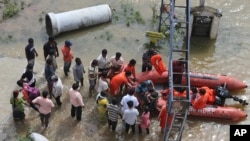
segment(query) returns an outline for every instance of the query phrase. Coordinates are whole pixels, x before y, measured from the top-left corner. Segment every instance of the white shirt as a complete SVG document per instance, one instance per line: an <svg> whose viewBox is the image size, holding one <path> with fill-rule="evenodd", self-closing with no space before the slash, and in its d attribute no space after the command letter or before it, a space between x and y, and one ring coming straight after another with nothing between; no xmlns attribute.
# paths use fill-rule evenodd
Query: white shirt
<svg viewBox="0 0 250 141"><path fill-rule="evenodd" d="M63 87L62 82L60 78L59 77L57 82L53 82L52 92L55 98L56 97L61 96L63 91Z"/></svg>
<svg viewBox="0 0 250 141"><path fill-rule="evenodd" d="M93 80L97 78L98 76L98 66L94 66L94 67L91 65L93 60L89 62L91 63L90 64L88 68L88 78L91 80Z"/></svg>
<svg viewBox="0 0 250 141"><path fill-rule="evenodd" d="M130 125L134 125L136 122L137 117L139 114L138 110L135 108L131 108L133 109L127 109L125 110L123 115L123 119L126 123Z"/></svg>
<svg viewBox="0 0 250 141"><path fill-rule="evenodd" d="M100 78L99 80L99 82L97 92L100 93L101 91L105 91L108 90L109 87L107 82L101 79L103 78Z"/></svg>
<svg viewBox="0 0 250 141"><path fill-rule="evenodd" d="M133 101L133 106L136 107L139 105L138 99L133 95L132 96L128 94L126 95L122 98L121 103L122 107L121 108L123 114L125 110L128 109L129 109L127 103L129 101Z"/></svg>
<svg viewBox="0 0 250 141"><path fill-rule="evenodd" d="M105 69L106 67L107 62L108 64L108 58L107 56L104 58L101 53L97 58L98 61L98 65L100 69Z"/></svg>

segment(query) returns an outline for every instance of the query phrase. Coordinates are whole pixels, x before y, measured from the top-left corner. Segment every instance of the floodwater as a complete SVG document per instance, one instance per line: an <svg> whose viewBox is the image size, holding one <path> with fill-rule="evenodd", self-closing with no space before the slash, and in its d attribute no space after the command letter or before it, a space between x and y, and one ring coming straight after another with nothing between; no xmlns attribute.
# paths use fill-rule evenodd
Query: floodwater
<svg viewBox="0 0 250 141"><path fill-rule="evenodd" d="M56 37L59 49L63 44L65 39L70 39L73 43L73 48L74 56L82 58L85 68L89 65L90 60L96 58L100 53L103 48L108 49L108 57L113 56L117 51L121 52L126 63L133 58L137 60L137 72L140 72L141 66L141 57L143 50L143 46L148 40L145 36L145 31L151 30L156 31L158 24L152 24L152 7L159 4L161 0L96 0L92 1L84 0L62 0L58 1L48 0L44 1L36 0L25 0L25 9L19 12L18 16L0 23L1 38L0 39L1 72L1 78L0 85L2 93L1 105L6 106L1 108L1 129L2 133L7 133L5 140L15 140L15 135L18 134L22 136L29 130L40 133L47 137L51 141L70 141L79 140L86 141L99 140L106 141L110 140L124 141L128 140L137 141L152 140L161 141L163 136L160 132L159 124L156 117L152 117L152 124L150 128L150 135L143 134L141 135L124 134L120 123L115 133L107 129L107 125L100 124L97 120L94 97L89 97L87 92L88 88L87 76L85 73L85 85L81 90L86 106L83 112L83 121L78 123L70 117L70 106L67 91L73 83L72 76L64 78L62 67L63 63L61 54L57 59L59 67L57 73L63 81L65 90L63 97L63 105L61 108L55 107L50 118L50 127L46 130L41 129L38 114L26 107L26 121L24 124L18 123L14 125L11 119L11 107L8 102L9 96L13 88L16 88L15 82L20 76L26 64L24 52L24 48L29 37L33 37L35 41L35 45L39 55L36 61L34 71L38 73L36 76L39 81L39 88L44 88L46 84L43 75L44 62L42 46L46 41L48 37L46 33L44 18L46 13L51 12L57 13L102 4L109 4L114 11L114 14L122 10L121 4L127 4L132 5L134 11L139 11L146 24L141 24L131 23L128 28L124 19L121 15L120 20L82 30L64 33ZM191 42L190 63L190 70L194 71L215 74L224 74L237 77L249 85L250 81L249 63L250 57L249 39L250 21L249 1L241 0L224 0L216 1L206 1L206 5L223 10L222 13L217 39L212 41L200 38L192 38ZM249 118L236 123L194 118L188 118L182 138L183 141L229 141L229 124L250 124ZM241 98L249 100L250 87L233 93ZM250 110L249 106L241 107L233 101L228 100L226 105L235 105L242 109L249 114ZM168 62L168 47L166 46L160 51L164 57L164 61ZM197 6L199 1L191 1L191 6ZM40 17L43 21L39 22Z"/></svg>

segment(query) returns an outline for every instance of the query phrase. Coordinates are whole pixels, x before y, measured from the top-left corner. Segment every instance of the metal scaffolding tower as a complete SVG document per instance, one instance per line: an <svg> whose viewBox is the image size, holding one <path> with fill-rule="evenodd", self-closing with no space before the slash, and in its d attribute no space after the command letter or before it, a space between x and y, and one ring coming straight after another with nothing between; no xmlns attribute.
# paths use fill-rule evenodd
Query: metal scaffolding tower
<svg viewBox="0 0 250 141"><path fill-rule="evenodd" d="M170 91L168 99L166 104L167 108L166 126L164 134L164 141L179 141L181 140L188 113L189 113L190 99L190 85L189 66L189 62L190 40L190 0L180 1L180 3L185 3L184 5L178 6L174 3L178 0L169 0L169 3L165 2L167 0L162 0L160 9L160 16L159 27L158 31L161 32L168 30L167 32L170 33L169 40L170 49L169 60L169 87ZM185 30L185 46L181 49L176 49L175 46L176 45L174 37L176 30L177 25ZM185 57L181 60L177 60L182 62L184 67L184 72L173 72L173 62L176 61L173 57L175 53L183 55ZM186 89L186 97L177 97L173 95L173 90L179 88ZM182 74L182 84L177 84L173 82L173 78L174 74ZM177 9L182 9L184 12L184 18L179 19L175 14Z"/></svg>

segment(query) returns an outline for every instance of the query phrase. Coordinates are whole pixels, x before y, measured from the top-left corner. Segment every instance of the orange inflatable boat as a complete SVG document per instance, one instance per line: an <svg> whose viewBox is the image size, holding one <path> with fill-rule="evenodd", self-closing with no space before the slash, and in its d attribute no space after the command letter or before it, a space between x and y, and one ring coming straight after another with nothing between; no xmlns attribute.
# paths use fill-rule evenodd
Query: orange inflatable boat
<svg viewBox="0 0 250 141"><path fill-rule="evenodd" d="M226 83L227 85L228 90L238 90L242 89L247 88L247 85L242 81L236 78L236 77L224 75L214 74L208 74L202 73L190 72L190 82L191 86L201 87L202 86L206 86L210 88L215 88L220 85ZM142 82L149 79L155 83L156 84L166 84L169 82L168 77L168 71L164 71L161 75L155 70L153 70L151 71L138 73L137 76L138 82ZM184 84L185 84L185 80L183 75L182 82Z"/></svg>
<svg viewBox="0 0 250 141"><path fill-rule="evenodd" d="M234 121L234 122L242 120L246 118L247 116L247 114L243 111L234 107L217 106L211 105L207 105L205 108L197 110L198 109L194 109L191 105L189 108L189 116L193 116L207 118L219 119L221 120ZM161 108L166 104L166 100L162 98L159 98L158 101L157 105L157 109L160 111Z"/></svg>

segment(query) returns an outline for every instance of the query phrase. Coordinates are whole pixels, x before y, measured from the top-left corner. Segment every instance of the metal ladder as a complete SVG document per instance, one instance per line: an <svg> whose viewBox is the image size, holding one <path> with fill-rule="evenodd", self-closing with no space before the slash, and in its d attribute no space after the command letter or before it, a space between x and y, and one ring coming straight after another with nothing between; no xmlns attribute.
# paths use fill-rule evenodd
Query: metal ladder
<svg viewBox="0 0 250 141"><path fill-rule="evenodd" d="M169 87L170 91L167 103L166 102L167 107L166 126L164 134L164 141L181 141L182 135L186 121L189 112L190 98L190 85L189 66L189 62L190 40L190 0L186 0L186 5L182 6L176 6L175 3L176 0L170 0L169 4L166 5L170 7L169 11L163 12L164 0L162 0L161 4L159 28L159 32L161 32L162 28L169 28L170 37L170 41L169 68ZM175 46L175 41L174 36L175 32L175 27L178 23L185 31L185 46L181 49L177 49L173 46ZM174 56L175 54L184 55L184 59L180 61L184 63L184 72L182 73L173 72L173 67L172 63L175 61ZM185 15L185 20L182 21L174 17L175 9L180 8L184 9ZM175 97L173 94L173 90L176 88L185 88L186 92L186 97ZM184 83L180 84L173 84L173 74L182 74Z"/></svg>

